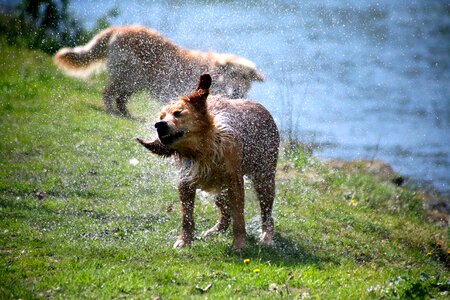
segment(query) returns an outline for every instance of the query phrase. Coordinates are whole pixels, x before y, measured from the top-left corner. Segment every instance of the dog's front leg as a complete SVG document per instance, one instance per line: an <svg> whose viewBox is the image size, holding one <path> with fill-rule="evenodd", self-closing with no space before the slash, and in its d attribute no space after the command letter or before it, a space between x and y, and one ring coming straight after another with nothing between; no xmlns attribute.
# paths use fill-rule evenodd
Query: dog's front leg
<svg viewBox="0 0 450 300"><path fill-rule="evenodd" d="M228 189L232 220L233 220L233 250L237 251L241 250L245 247L246 239L246 234L244 214L244 191L243 176L239 174L235 174L230 180L229 189Z"/></svg>
<svg viewBox="0 0 450 300"><path fill-rule="evenodd" d="M193 215L194 209L195 191L195 187L192 187L189 183L181 181L178 186L179 192L179 197L181 205L182 225L181 233L178 238L173 247L175 248L179 248L190 245L194 239L194 233L195 225Z"/></svg>
<svg viewBox="0 0 450 300"><path fill-rule="evenodd" d="M157 139L153 141L147 141L140 138L136 138L136 141L155 154L166 157L168 157L172 156L175 152L173 149L169 148L163 144L161 142L159 139Z"/></svg>

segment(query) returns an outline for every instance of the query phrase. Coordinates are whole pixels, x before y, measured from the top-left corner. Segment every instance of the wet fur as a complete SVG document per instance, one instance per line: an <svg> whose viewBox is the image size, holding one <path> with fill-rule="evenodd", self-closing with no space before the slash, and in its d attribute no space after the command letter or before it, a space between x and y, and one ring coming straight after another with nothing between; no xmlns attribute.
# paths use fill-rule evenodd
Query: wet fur
<svg viewBox="0 0 450 300"><path fill-rule="evenodd" d="M74 48L64 48L58 51L54 57L55 64L69 75L84 77L106 62L109 81L103 92L105 108L108 112L114 112L124 115L129 114L126 108L127 99L134 93L146 89L152 97L163 101L187 94L195 85L197 77L207 71L213 76L214 83L211 89L214 94L224 94L231 98L243 98L248 91L253 81L263 81L264 77L259 72L251 61L231 54L222 54L189 50L179 47L163 36L155 31L142 26L141 25L111 27L97 34L88 44Z"/></svg>
<svg viewBox="0 0 450 300"><path fill-rule="evenodd" d="M208 80L203 83L201 79L197 90L189 96L180 98L164 108L160 114L160 121L156 123L159 138L153 141L137 140L145 147L154 153L165 157L174 156L179 164L180 171L179 194L183 221L181 233L174 246L179 247L191 244L194 237L194 224L193 213L195 193L196 188L217 193L216 202L219 212L219 219L216 225L203 234L206 236L225 231L233 219L233 248L238 250L245 247L244 197L243 175L247 175L253 182L261 206L262 224L261 244L269 245L273 242L273 228L272 209L275 191L275 171L278 153L279 135L275 122L268 111L261 105L253 101L240 99L231 101L223 96L208 96L209 89ZM169 141L168 145L161 141ZM207 78L207 74L200 78ZM170 139L175 135L177 139Z"/></svg>

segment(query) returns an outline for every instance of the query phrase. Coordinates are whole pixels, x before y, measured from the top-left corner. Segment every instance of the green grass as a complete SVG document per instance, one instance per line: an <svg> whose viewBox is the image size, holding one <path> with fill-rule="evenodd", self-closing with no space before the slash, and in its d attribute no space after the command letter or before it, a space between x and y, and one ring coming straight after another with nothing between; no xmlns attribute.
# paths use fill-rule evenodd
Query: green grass
<svg viewBox="0 0 450 300"><path fill-rule="evenodd" d="M363 172L345 173L330 169L301 151L281 152L275 202L276 244L273 248L262 248L257 244L258 206L251 189L247 188L246 217L248 232L248 246L241 254L230 251L232 237L230 233L207 240L197 240L191 248L179 250L171 249L180 225L176 185L176 171L170 162L155 157L133 141L135 136L149 137L155 135L150 124L162 105L140 94L131 101L130 108L137 121L107 115L102 109L101 90L106 77L100 76L88 82L77 81L63 76L53 67L50 57L42 53L9 47L2 41L0 45L0 135L0 299L19 299L50 298L69 299L88 298L99 299L120 298L165 299L208 298L212 299L263 298L361 299L368 298L446 298L450 290L448 259L444 253L449 241L447 228L439 228L427 222L418 196L412 191L392 185ZM216 219L216 210L210 198L198 196L195 214L198 233L212 226ZM130 159L138 159L138 165L130 165ZM248 266L242 262L244 258L252 259ZM44 191L47 195L41 199L36 195Z"/></svg>

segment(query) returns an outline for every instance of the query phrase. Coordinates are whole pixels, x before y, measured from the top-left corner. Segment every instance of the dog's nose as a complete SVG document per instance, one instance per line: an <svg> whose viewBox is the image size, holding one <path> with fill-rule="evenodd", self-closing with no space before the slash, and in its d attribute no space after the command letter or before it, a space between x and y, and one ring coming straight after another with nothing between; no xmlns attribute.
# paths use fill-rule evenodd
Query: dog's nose
<svg viewBox="0 0 450 300"><path fill-rule="evenodd" d="M167 126L167 122L163 121L158 121L160 122L156 122L154 125L156 129L165 127Z"/></svg>
<svg viewBox="0 0 450 300"><path fill-rule="evenodd" d="M160 121L154 124L155 128L156 128L159 136L164 135L168 133L170 128L167 123L168 122L162 121Z"/></svg>

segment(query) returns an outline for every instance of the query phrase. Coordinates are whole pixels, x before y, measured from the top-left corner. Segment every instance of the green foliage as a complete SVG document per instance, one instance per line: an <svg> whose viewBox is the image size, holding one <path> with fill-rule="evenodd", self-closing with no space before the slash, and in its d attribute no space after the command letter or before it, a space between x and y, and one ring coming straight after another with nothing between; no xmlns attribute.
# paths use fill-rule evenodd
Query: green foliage
<svg viewBox="0 0 450 300"><path fill-rule="evenodd" d="M31 49L39 49L50 54L54 53L59 49L63 47L71 47L85 43L91 38L93 34L100 30L110 26L110 19L118 16L119 13L117 9L113 9L108 12L97 20L95 28L91 30L87 30L79 20L70 14L68 10L69 4L69 0L24 0L18 5L16 10L10 15L0 15L0 32L4 33L7 38L8 44L13 45L27 47Z"/></svg>
<svg viewBox="0 0 450 300"><path fill-rule="evenodd" d="M450 280L448 279L442 282L437 277L428 275L427 273L420 273L420 276L398 276L395 280L390 280L383 286L370 287L368 291L376 295L382 295L383 298L392 299L430 299L434 297L431 292L434 288L442 291L441 295L446 295L450 288Z"/></svg>
<svg viewBox="0 0 450 300"><path fill-rule="evenodd" d="M287 148L281 152L277 176L277 192L274 211L276 226L275 247L266 248L258 245L259 206L250 187L246 188L246 220L248 231L248 247L241 253L231 252L232 232L205 240L198 239L191 248L179 250L171 249L180 224L176 186L176 171L171 163L151 155L133 140L135 136L151 138L153 130L151 124L162 104L138 94L129 104L135 120L110 116L102 110L101 90L105 77L96 77L87 82L78 81L65 77L55 69L49 56L41 52L8 47L0 35L0 127L0 299L32 299L36 298L81 299L126 298L199 299L272 299L276 298L351 299L431 298L442 299L448 298L450 273L444 257L431 252L448 247L448 232L427 222L419 201L413 192L382 181L362 171L350 173L329 169L301 147ZM195 211L197 234L213 225L216 219L216 210L211 198L199 194Z"/></svg>

